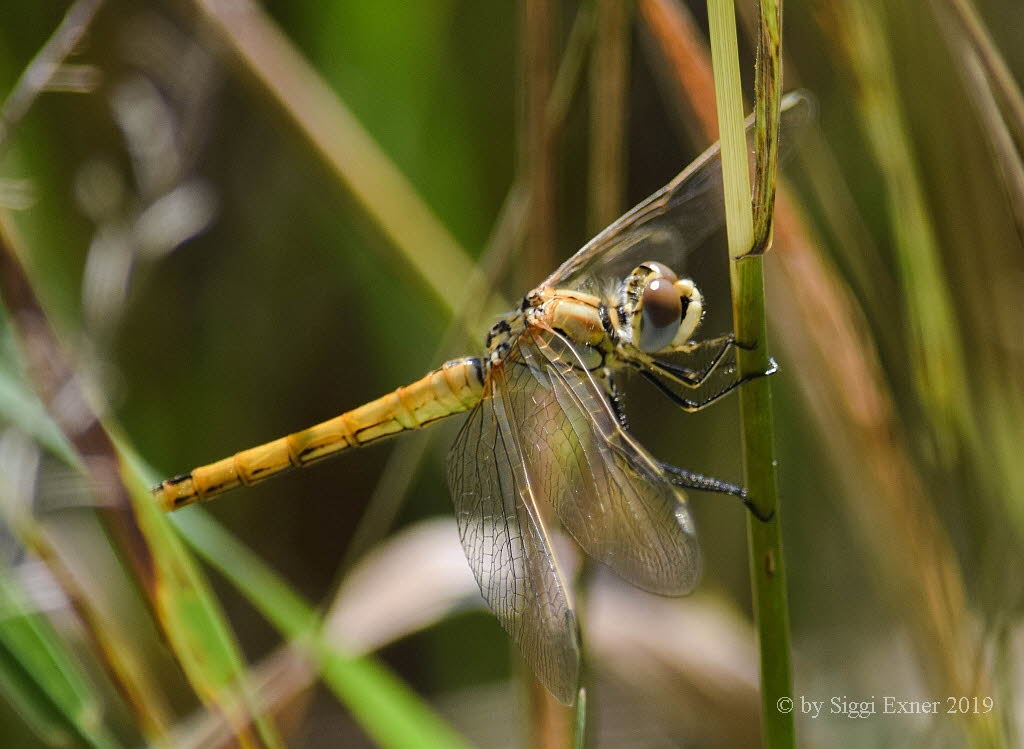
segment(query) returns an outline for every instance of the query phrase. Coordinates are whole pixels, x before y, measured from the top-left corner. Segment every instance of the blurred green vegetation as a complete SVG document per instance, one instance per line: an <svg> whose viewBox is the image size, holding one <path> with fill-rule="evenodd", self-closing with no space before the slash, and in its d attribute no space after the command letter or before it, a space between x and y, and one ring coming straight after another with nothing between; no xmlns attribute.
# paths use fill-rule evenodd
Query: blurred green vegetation
<svg viewBox="0 0 1024 749"><path fill-rule="evenodd" d="M1024 550L1024 472L1016 451L1024 420L1024 255L1016 221L1024 211L1004 186L1021 165L995 155L958 27L939 0L881 5L790 0L785 9L786 88L807 87L819 101L818 125L787 167L818 258L838 284L823 293L851 318L805 320L789 312L823 291L813 278L768 260L771 343L783 369L773 382L797 694L813 699L993 697L1000 723L995 733L977 730L981 717L797 717L804 746L1015 746L1021 738L1024 586L1016 573ZM479 338L441 352L450 313L261 84L202 17L216 3L107 1L69 62L90 67L99 80L89 93L44 92L0 149L0 209L8 211L35 289L67 347L134 450L160 474L172 475L335 415L420 376L448 355L480 353L489 319L474 320ZM401 3L362 1L266 4L265 9L474 260L480 257L517 171L521 136L520 13L515 4L440 0ZM694 662L661 655L679 671L638 686L594 626L597 691L590 701L599 746L756 746L756 700L756 659L727 661L733 626L751 640L743 507L726 499L694 494L691 499L705 549L705 579L695 598L650 603L694 620ZM297 599L328 609L351 594L383 623L401 588L381 570L376 600L348 586L346 550L384 474L413 469L392 459L396 440L222 498L204 510L281 576ZM40 524L74 551L98 607L122 614L179 737L197 736L197 701L113 558L108 539L88 517L88 491L51 451L5 317L0 323L0 406L0 476L13 477L11 440L26 436L43 450L29 484ZM518 746L525 711L508 679L517 673L502 630L471 596L457 597L432 620L429 600L409 603L426 628L352 647L375 654L475 745ZM644 17L636 11L632 23L628 94L626 202L633 205L673 176L705 146ZM36 556L12 528L0 532L4 586L21 583L83 673L68 677L97 714L97 735L137 746L141 730L56 582L36 576ZM735 405L686 416L669 411L657 394L631 382L627 402L633 428L656 456L731 481L740 475ZM556 145L558 260L586 242L588 97L575 95ZM287 746L370 745L343 702L300 684L272 709ZM833 372L876 362L891 410L877 432L908 457L909 475L889 473L871 446L840 435L866 435L875 413L842 410ZM7 7L0 33L0 100L59 23L69 4L42 1ZM389 537L450 512L442 461L457 424L433 428ZM286 639L225 576L209 576L247 661L262 670ZM1024 74L1024 18L1017 0L985 0L976 7L1018 85ZM708 259L700 281L710 308L705 334L722 332L729 309L725 264ZM0 738L5 746L50 746L27 711L0 706ZM812 360L805 347L847 322L861 345ZM168 212L155 235L129 234L160 198L178 190L183 213ZM550 268L519 268L520 247L496 285L508 300L522 295L521 278L542 278ZM937 548L942 570L914 570L901 551ZM557 2L558 56L580 4ZM910 204L922 208L925 238L907 231ZM886 478L912 502L881 506ZM621 644L619 653L642 677L649 665ZM753 77L750 40L741 50L744 74ZM27 181L32 205L14 211ZM942 599L952 617L921 603ZM959 679L966 695L941 692ZM702 30L704 5L690 7Z"/></svg>

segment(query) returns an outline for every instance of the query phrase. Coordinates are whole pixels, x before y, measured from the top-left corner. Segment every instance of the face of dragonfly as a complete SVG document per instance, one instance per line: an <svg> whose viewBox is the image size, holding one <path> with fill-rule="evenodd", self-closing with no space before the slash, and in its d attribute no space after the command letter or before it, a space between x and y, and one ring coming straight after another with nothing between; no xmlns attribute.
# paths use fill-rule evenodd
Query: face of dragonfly
<svg viewBox="0 0 1024 749"><path fill-rule="evenodd" d="M646 362L652 355L684 351L699 325L704 312L702 296L692 280L678 278L673 270L658 261L647 261L632 271L622 283L617 310L619 353L630 361Z"/></svg>

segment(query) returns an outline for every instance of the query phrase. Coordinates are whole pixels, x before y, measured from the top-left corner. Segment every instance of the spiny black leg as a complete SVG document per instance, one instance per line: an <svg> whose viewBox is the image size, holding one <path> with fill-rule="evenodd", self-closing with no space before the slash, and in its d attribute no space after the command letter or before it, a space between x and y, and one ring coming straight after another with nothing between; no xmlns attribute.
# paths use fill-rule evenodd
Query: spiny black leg
<svg viewBox="0 0 1024 749"><path fill-rule="evenodd" d="M756 348L756 343L744 343L737 341L732 333L692 344L686 353L691 354L703 348L715 345L720 346L708 364L702 369L696 370L657 361L653 361L654 366L660 370L672 375L681 384L691 388L696 388L703 384L719 366L724 359L729 349L734 347L749 351Z"/></svg>
<svg viewBox="0 0 1024 749"><path fill-rule="evenodd" d="M738 497L755 518L762 522L769 522L774 515L774 511L764 516L749 498L746 489L717 479L681 469L670 464L659 461L660 466L668 475L669 481L677 486Z"/></svg>
<svg viewBox="0 0 1024 749"><path fill-rule="evenodd" d="M745 498L747 493L744 488L718 479L682 469L664 462L658 461L660 466L668 475L670 482L677 486Z"/></svg>
<svg viewBox="0 0 1024 749"><path fill-rule="evenodd" d="M609 400L617 420L623 430L629 431L628 420L624 407L622 393L616 386L614 378L610 374L607 376Z"/></svg>
<svg viewBox="0 0 1024 749"><path fill-rule="evenodd" d="M708 364L702 370L694 370L654 360L653 365L660 370L672 375L681 384L691 388L697 388L706 381L722 362L729 349L736 344L735 338L732 334L694 344L687 353L692 353L701 348L712 345L719 345L718 349Z"/></svg>
<svg viewBox="0 0 1024 749"><path fill-rule="evenodd" d="M641 370L641 375L674 403L686 412L695 412L703 409L720 399L744 383L759 377L771 375L777 371L777 365L772 358L769 369L764 372L752 374L738 379L717 393L710 396L702 401L697 401L684 398L673 391L652 373L646 370Z"/></svg>

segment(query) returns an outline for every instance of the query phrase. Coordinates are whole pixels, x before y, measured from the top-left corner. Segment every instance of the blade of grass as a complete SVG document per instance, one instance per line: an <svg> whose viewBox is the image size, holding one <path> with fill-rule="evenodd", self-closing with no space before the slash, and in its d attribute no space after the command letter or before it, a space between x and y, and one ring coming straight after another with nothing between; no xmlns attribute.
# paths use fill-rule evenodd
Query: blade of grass
<svg viewBox="0 0 1024 749"><path fill-rule="evenodd" d="M618 0L596 0L596 31L590 64L590 130L588 204L589 232L595 235L621 215L625 198L626 157L632 4ZM588 648L584 640L580 658L583 663L584 683L579 689L571 734L574 746L581 749L587 741L587 700ZM579 612L589 612L588 562L584 561L585 566L576 583L575 605Z"/></svg>
<svg viewBox="0 0 1024 749"><path fill-rule="evenodd" d="M63 557L56 550L48 535L31 514L23 511L30 503L30 498L20 498L9 492L0 494L0 515L20 543L34 556L44 564L71 604L99 662L133 714L138 728L147 740L154 742L162 736L171 722L169 709L161 692L143 666L141 656L132 643L127 642L121 629L109 626L109 620L82 588ZM82 470L78 457L36 396L13 372L0 371L0 420L78 470ZM13 363L16 359L10 347L4 346L2 360ZM3 466L9 478L15 467Z"/></svg>
<svg viewBox="0 0 1024 749"><path fill-rule="evenodd" d="M774 217L782 80L781 47L782 15L781 3L771 0L759 0L759 20L755 77L755 124L756 161L753 207L754 237L750 255L762 254L770 248Z"/></svg>
<svg viewBox="0 0 1024 749"><path fill-rule="evenodd" d="M531 288L554 263L557 236L556 213L556 193L557 138L547 115L554 81L558 16L556 0L523 0L520 4L519 37L519 82L521 101L519 121L519 154L518 173L530 197L526 219L526 240L522 249L524 258L517 273L520 288ZM536 679L528 667L518 669L528 693L528 745L543 749L564 749L570 745L572 724L569 710L558 702ZM510 653L516 664L520 662L518 650L514 649Z"/></svg>
<svg viewBox="0 0 1024 749"><path fill-rule="evenodd" d="M991 37L976 9L970 0L933 0L933 7L945 6L955 20L960 39L972 49L977 56L978 60L1000 101L1011 133L1020 154L1024 154L1024 98L1012 72Z"/></svg>
<svg viewBox="0 0 1024 749"><path fill-rule="evenodd" d="M157 743L164 736L171 721L169 707L159 686L145 669L142 655L116 626L111 626L111 617L104 614L85 592L74 574L41 527L27 519L23 518L10 523L22 544L45 565L70 602L91 643L94 653L134 716L137 727L147 740Z"/></svg>
<svg viewBox="0 0 1024 749"><path fill-rule="evenodd" d="M77 661L45 618L33 612L22 592L4 570L0 568L0 689L19 713L44 740L53 745L75 742L96 749L112 749L119 745L101 722L101 701L95 695Z"/></svg>
<svg viewBox="0 0 1024 749"><path fill-rule="evenodd" d="M767 377L759 377L740 388L739 397L745 486L762 515L772 518L765 523L748 514L748 549L755 618L761 659L762 729L766 746L775 749L795 746L795 729L792 712L779 709L780 700L792 698L788 610L778 502L771 387ZM756 343L756 348L737 352L737 375L742 378L765 373L771 365L768 349L762 260L756 256L743 258L754 245L754 234L735 18L734 0L707 0L722 157L729 250L735 336L741 341ZM779 110L779 100L762 105L766 111ZM778 97L778 89L763 84L758 94L774 91ZM761 210L772 211L773 205L766 203ZM777 142L777 131L767 139ZM770 232L771 217L764 222Z"/></svg>
<svg viewBox="0 0 1024 749"><path fill-rule="evenodd" d="M588 219L591 233L595 234L615 220L623 212L625 189L625 152L628 105L628 85L630 44L630 4L619 0L598 0L596 10L597 33L591 58L590 99L590 181Z"/></svg>
<svg viewBox="0 0 1024 749"><path fill-rule="evenodd" d="M238 726L237 737L242 747L281 746L274 727L260 716L253 718L256 734L248 726L249 718L240 719L233 691L242 690L244 707L244 682L241 656L212 594L142 484L123 466L119 450L95 411L44 312L15 251L11 224L0 214L0 289L26 356L27 371L46 408L63 433L100 496L99 515L129 565L189 682L211 709L222 710L231 724Z"/></svg>
<svg viewBox="0 0 1024 749"><path fill-rule="evenodd" d="M891 232L895 247L911 344L907 348L915 376L917 395L932 426L936 450L948 459L955 453L957 439L973 440L976 430L970 405L963 345L954 307L955 294L947 280L937 236L913 152L887 36L884 18L877 6L846 0L829 6L835 15L834 36L849 68L858 81L856 102L866 135L885 182Z"/></svg>
<svg viewBox="0 0 1024 749"><path fill-rule="evenodd" d="M556 184L555 165L556 138L546 113L553 85L557 20L554 0L524 0L521 4L520 39L520 64L521 98L520 133L521 141L519 170L530 197L528 209L525 253L523 288L529 288L547 268L552 267L556 242L555 203Z"/></svg>
<svg viewBox="0 0 1024 749"><path fill-rule="evenodd" d="M7 487L0 485L0 517L20 544L42 562L67 597L91 643L93 652L132 712L142 736L152 742L162 737L170 723L170 712L161 692L142 663L141 656L120 631L106 622L62 557L57 553L44 530L26 509L31 503L31 497L19 497L20 493L32 490L35 478L25 487L19 487L13 478L20 470L8 454L5 459L0 458ZM80 469L77 456L32 392L5 373L0 378L0 421L6 422L11 429ZM7 407L17 403L16 409Z"/></svg>
<svg viewBox="0 0 1024 749"><path fill-rule="evenodd" d="M1019 369L1012 361L1000 363L1001 378L975 378L975 386L981 389L979 423L985 438L982 443L973 443L974 460L983 475L1001 478L1002 487L993 487L992 495L1004 502L1019 536L1024 532L1024 476L1017 459L1015 430L1006 426L1024 422L1019 393L1012 384L1019 381ZM965 85L987 137L993 162L1000 177L1014 219L1019 240L1024 243L1024 153L1017 150L1008 120L998 103L989 65L983 64L983 55L947 13L941 13L945 35L952 51L961 61L959 68ZM1002 346L1010 350L1018 334L1017 317L1011 312L1004 321L999 320L1001 306L993 305L995 331L1012 331L1009 335L993 336L993 345L999 346L998 338L1003 337ZM993 48L985 51L984 56L1000 57L998 51ZM999 468L991 472L993 464Z"/></svg>
<svg viewBox="0 0 1024 749"><path fill-rule="evenodd" d="M174 522L195 551L227 579L286 637L304 650L320 671L325 682L353 714L370 736L382 746L398 749L456 749L467 746L466 742L398 679L373 658L345 656L320 636L322 618L259 558L216 524L200 507L172 515Z"/></svg>
<svg viewBox="0 0 1024 749"><path fill-rule="evenodd" d="M646 28L652 35L659 55L670 68L673 81L683 92L698 91L711 93L714 89L714 80L697 26L685 5L669 0L637 0L637 8ZM718 117L713 96L684 96L708 143L718 141ZM674 101L676 97L668 96L669 101Z"/></svg>
<svg viewBox="0 0 1024 749"><path fill-rule="evenodd" d="M192 0L200 16L262 88L278 104L318 152L332 172L359 203L400 254L404 264L416 270L447 312L464 293L467 282L475 280L480 271L417 192L334 92L259 6L249 0ZM467 331L474 338L479 334L475 327Z"/></svg>
<svg viewBox="0 0 1024 749"><path fill-rule="evenodd" d="M971 4L965 0L935 0L932 4L938 17L949 47L954 56L962 61L958 67L964 80L964 86L972 100L986 134L1016 222L1018 236L1024 241L1024 137L1024 98L1010 75L1006 63ZM1000 94L1004 104L1000 106Z"/></svg>
<svg viewBox="0 0 1024 749"><path fill-rule="evenodd" d="M587 692L585 687L581 687L577 696L575 716L574 749L584 749L587 743L587 734L586 730L587 720Z"/></svg>

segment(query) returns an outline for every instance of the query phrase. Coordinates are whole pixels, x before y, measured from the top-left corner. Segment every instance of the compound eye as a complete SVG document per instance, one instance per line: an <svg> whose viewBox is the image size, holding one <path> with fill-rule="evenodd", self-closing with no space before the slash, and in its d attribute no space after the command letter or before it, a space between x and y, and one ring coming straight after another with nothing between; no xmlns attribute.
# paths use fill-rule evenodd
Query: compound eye
<svg viewBox="0 0 1024 749"><path fill-rule="evenodd" d="M661 350L673 342L680 324L682 315L682 306L679 292L669 280L662 278L655 278L648 283L641 296L641 325L638 346L643 352L651 353Z"/></svg>

